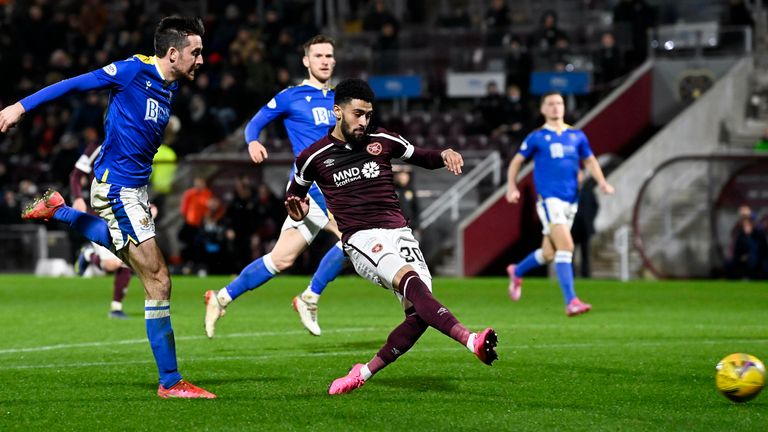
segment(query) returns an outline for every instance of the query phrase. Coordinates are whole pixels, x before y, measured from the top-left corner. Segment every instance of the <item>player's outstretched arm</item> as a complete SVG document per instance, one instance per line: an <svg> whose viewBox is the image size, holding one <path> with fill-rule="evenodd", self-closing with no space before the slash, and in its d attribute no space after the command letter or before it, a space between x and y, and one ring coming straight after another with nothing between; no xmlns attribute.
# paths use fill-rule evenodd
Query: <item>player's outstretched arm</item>
<svg viewBox="0 0 768 432"><path fill-rule="evenodd" d="M5 133L19 122L26 110L20 102L16 102L16 103L6 107L0 112L0 132Z"/></svg>
<svg viewBox="0 0 768 432"><path fill-rule="evenodd" d="M26 111L31 110L42 104L52 101L72 92L80 92L99 89L107 87L110 83L100 81L93 73L89 72L84 74L55 83L44 88L14 104L4 109L0 112L0 132L5 132L10 128L16 125Z"/></svg>
<svg viewBox="0 0 768 432"><path fill-rule="evenodd" d="M520 193L517 187L516 181L522 165L525 159L522 155L518 153L513 158L508 167L508 176L507 189L505 197L508 202L513 204L519 202L520 197Z"/></svg>
<svg viewBox="0 0 768 432"><path fill-rule="evenodd" d="M304 219L308 213L309 209L309 198L307 197L302 198L294 195L287 195L285 202L285 206L289 217L295 221L299 221Z"/></svg>
<svg viewBox="0 0 768 432"><path fill-rule="evenodd" d="M585 159L584 164L585 167L596 181L599 188L602 192L609 195L614 193L614 188L606 180L598 161L594 155L592 155Z"/></svg>

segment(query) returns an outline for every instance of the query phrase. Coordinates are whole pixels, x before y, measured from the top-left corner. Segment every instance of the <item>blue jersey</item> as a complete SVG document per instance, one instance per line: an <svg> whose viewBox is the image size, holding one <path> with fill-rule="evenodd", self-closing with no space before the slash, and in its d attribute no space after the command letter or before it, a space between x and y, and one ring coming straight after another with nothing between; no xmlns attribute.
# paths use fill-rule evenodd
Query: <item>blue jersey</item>
<svg viewBox="0 0 768 432"><path fill-rule="evenodd" d="M295 156L299 155L303 150L325 136L330 128L335 125L335 117L333 112L334 96L333 90L319 89L306 83L298 86L288 88L279 93L255 114L246 127L245 134L246 143L257 140L260 133L269 123L278 118L282 118Z"/></svg>
<svg viewBox="0 0 768 432"><path fill-rule="evenodd" d="M246 127L245 132L246 143L257 140L261 131L271 122L276 119L282 118L291 144L293 152L296 157L305 149L325 136L335 124L336 120L333 112L334 98L334 93L332 89L319 89L305 82L298 86L288 88L280 92L255 114ZM317 186L313 184L309 193L318 205L326 212L325 200Z"/></svg>
<svg viewBox="0 0 768 432"><path fill-rule="evenodd" d="M117 186L136 188L148 184L153 158L163 138L163 132L169 120L171 104L178 87L177 81L166 85L154 56L135 55L129 59L113 63L94 71L53 84L21 100L21 104L28 110L72 92L81 92L107 88L111 89L108 108L105 118L105 138L101 151L94 164L94 174L100 182L113 184Z"/></svg>
<svg viewBox="0 0 768 432"><path fill-rule="evenodd" d="M148 184L152 168L153 158L162 142L164 130L169 121L171 104L177 92L178 81L166 86L155 57L137 55L127 60L116 62L92 73L101 81L111 88L108 110L105 116L105 139L100 153L94 164L94 174L99 181L125 187L139 187Z"/></svg>
<svg viewBox="0 0 768 432"><path fill-rule="evenodd" d="M530 133L523 142L518 153L527 159L532 157L534 162L534 182L538 195L544 199L554 197L570 203L578 202L578 174L580 167L580 161L592 155L586 135L581 131L568 126L560 133L545 126Z"/></svg>

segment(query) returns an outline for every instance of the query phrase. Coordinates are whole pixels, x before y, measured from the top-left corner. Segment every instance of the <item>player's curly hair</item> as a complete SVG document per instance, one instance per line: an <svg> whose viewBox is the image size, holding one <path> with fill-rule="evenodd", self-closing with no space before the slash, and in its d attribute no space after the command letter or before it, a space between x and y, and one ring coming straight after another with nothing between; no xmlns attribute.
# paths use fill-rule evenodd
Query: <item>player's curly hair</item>
<svg viewBox="0 0 768 432"><path fill-rule="evenodd" d="M162 19L156 28L154 36L155 53L157 57L161 58L165 56L170 48L173 47L180 51L188 45L187 36L194 35L203 36L205 31L202 20L198 18L175 16L171 16Z"/></svg>
<svg viewBox="0 0 768 432"><path fill-rule="evenodd" d="M349 103L351 100L356 99L371 103L375 100L375 95L368 83L361 79L354 78L350 79L345 79L335 86L334 91L335 95L334 100L334 104L341 105Z"/></svg>

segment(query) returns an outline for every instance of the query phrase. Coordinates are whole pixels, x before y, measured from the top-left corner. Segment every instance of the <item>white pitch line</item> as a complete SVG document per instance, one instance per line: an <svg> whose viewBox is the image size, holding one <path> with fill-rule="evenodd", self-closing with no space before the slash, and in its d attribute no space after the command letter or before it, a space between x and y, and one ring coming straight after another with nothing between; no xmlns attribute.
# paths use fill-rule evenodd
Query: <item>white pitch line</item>
<svg viewBox="0 0 768 432"><path fill-rule="evenodd" d="M0 354L11 354L33 352L39 352L64 349L79 348L98 347L118 345L127 345L147 343L147 338L142 339L93 342L88 342L68 344L62 344L22 348L16 348L0 349ZM301 335L306 334L307 330L297 331L290 331L255 332L247 333L236 333L217 336L216 339L261 337ZM368 328L348 328L342 329L326 330L326 333L349 333L382 330L383 328L366 327ZM198 340L207 339L207 336L177 336L175 341L188 340Z"/></svg>
<svg viewBox="0 0 768 432"><path fill-rule="evenodd" d="M768 339L739 339L725 340L650 341L642 342L630 341L622 343L607 342L599 343L578 343L542 344L501 345L505 351L540 349L572 349L576 348L587 349L598 347L650 347L684 345L709 345L743 343L768 343ZM221 362L237 360L242 361L265 361L288 358L305 358L370 354L370 350L362 350L350 351L318 352L311 353L300 352L253 356L223 356L201 357L187 357L183 358L184 363L201 362ZM150 360L138 361L92 362L30 365L3 365L2 370L18 370L59 368L64 369L71 368L117 366L136 364L152 364ZM418 348L416 352L435 352L462 351L456 345L443 348ZM352 331L366 329L348 329Z"/></svg>
<svg viewBox="0 0 768 432"><path fill-rule="evenodd" d="M33 347L0 349L0 355L49 351L66 349L113 346L141 344L147 343L147 339L140 339L111 341L89 342L49 345ZM235 333L216 336L216 339L241 338L249 338L302 335L307 334L306 330L296 330L294 331L280 331L258 332ZM503 332L518 333L522 329L533 329L562 328L562 324L525 324L512 327L493 327L497 330L506 330ZM381 327L365 327L363 328L345 328L326 330L325 333L350 333L374 331L386 331L392 329ZM204 340L208 337L202 336L177 336L176 341L195 340ZM614 325L607 327L619 329L625 327L635 328L635 326ZM699 324L690 327L699 330L710 327ZM469 328L481 328L481 325L474 325ZM588 326L579 326L581 330L588 329ZM606 329L605 325L599 325L600 329ZM737 326L741 331L746 327ZM724 326L717 326L721 331ZM563 345L564 349L571 346ZM763 327L759 327L762 331Z"/></svg>

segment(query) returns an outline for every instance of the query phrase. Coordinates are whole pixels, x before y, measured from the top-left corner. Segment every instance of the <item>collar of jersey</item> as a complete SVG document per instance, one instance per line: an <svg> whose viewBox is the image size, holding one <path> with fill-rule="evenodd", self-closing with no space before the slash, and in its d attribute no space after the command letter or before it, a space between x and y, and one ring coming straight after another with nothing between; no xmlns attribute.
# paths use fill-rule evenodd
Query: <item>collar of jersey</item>
<svg viewBox="0 0 768 432"><path fill-rule="evenodd" d="M352 145L346 142L342 141L338 139L332 134L333 130L333 128L332 127L328 133L328 139L337 147L339 147L344 148L348 150L352 150L353 149Z"/></svg>
<svg viewBox="0 0 768 432"><path fill-rule="evenodd" d="M309 80L305 79L306 80L303 80L301 84L302 86L305 85L309 86L318 90L323 90L327 91L331 89L328 87L322 86L324 87L318 87L310 83Z"/></svg>
<svg viewBox="0 0 768 432"><path fill-rule="evenodd" d="M566 124L564 124L564 127L562 131L558 132L557 130L550 126L545 123L542 127L542 129L546 129L547 130L558 134L558 135L572 128L570 125Z"/></svg>
<svg viewBox="0 0 768 432"><path fill-rule="evenodd" d="M157 57L155 56L151 56L150 58L152 62L152 63L155 67L156 71L157 71L159 76L164 83L166 81L161 70L157 61Z"/></svg>

